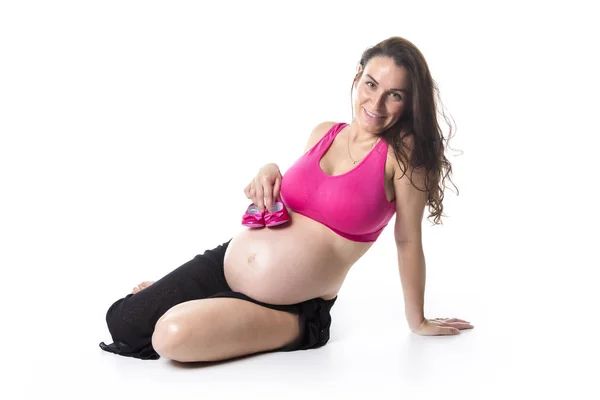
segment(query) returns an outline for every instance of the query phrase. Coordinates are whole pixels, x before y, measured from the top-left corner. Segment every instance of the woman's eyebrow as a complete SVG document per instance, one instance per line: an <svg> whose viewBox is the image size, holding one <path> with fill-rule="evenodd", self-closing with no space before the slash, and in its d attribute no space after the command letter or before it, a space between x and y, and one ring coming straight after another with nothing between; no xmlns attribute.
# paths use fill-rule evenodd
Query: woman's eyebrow
<svg viewBox="0 0 600 400"><path fill-rule="evenodd" d="M393 91L398 91L402 92L407 93L407 91L406 89L402 89L397 88L393 89L389 89ZM379 83L369 74L366 74L367 76L377 84Z"/></svg>

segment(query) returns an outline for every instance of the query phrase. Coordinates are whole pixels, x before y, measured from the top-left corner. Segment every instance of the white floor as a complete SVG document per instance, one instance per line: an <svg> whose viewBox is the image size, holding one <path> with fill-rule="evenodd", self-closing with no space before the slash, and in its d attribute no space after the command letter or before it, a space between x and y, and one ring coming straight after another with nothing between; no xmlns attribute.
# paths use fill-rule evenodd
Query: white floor
<svg viewBox="0 0 600 400"><path fill-rule="evenodd" d="M206 396L226 399L247 396L261 398L363 398L369 395L379 398L411 394L425 399L444 395L470 399L539 398L543 395L557 394L580 399L594 399L591 383L598 371L594 360L598 360L597 321L586 318L585 310L570 305L590 306L589 297L577 291L564 291L571 279L562 279L548 263L545 278L536 279L523 268L520 282L514 279L520 267L505 265L505 272L496 274L496 262L490 257L478 266L471 260L487 248L483 245L462 260L432 255L428 258L428 287L426 297L427 317L458 317L472 322L476 328L452 337L424 337L410 333L404 320L400 284L391 246L378 242L366 256L354 266L332 312L331 342L319 349L286 353L268 353L212 364L182 364L165 359L144 361L106 353L97 346L100 341L110 342L110 336L103 320L106 309L113 301L116 287L126 290L131 282L124 277L90 274L76 286L72 280L62 282L58 275L50 282L35 282L21 289L28 306L26 319L20 312L19 301L14 300L5 308L4 329L12 339L4 340L5 365L9 370L8 388L14 385L13 398L41 398L48 395L70 398L126 399L134 396L146 399L191 399ZM449 245L439 244L441 253L458 254L466 247L449 240ZM499 257L499 264L505 263L506 257ZM140 276L140 281L154 276ZM590 285L582 281L582 288Z"/></svg>

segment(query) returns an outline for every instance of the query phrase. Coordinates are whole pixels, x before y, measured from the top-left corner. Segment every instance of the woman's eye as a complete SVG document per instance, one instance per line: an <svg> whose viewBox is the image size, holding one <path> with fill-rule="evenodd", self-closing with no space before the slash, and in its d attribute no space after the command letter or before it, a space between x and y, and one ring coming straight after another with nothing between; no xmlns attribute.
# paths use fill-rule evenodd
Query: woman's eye
<svg viewBox="0 0 600 400"><path fill-rule="evenodd" d="M402 97L397 93L391 93L393 97L397 100L402 100ZM373 82L367 81L366 84L369 87L374 88L375 86L375 84Z"/></svg>

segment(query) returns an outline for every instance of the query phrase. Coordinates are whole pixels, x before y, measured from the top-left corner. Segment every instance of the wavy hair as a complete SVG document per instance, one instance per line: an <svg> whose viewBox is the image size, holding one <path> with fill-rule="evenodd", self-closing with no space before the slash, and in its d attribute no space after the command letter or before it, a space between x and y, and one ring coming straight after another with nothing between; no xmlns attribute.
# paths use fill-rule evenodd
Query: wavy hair
<svg viewBox="0 0 600 400"><path fill-rule="evenodd" d="M394 125L378 135L393 147L395 156L401 167L403 173L399 180L406 174L407 166L409 162L412 170L410 181L413 186L419 190L428 192L429 219L433 216L433 224L442 224L443 208L444 191L446 187L446 178L456 187L450 177L452 173L452 166L444 154L445 148L452 136L452 126L442 109L442 114L450 128L448 138L444 137L437 119L437 107L436 98L441 105L438 86L431 75L425 59L419 49L411 42L403 38L395 36L382 41L364 51L360 59L361 71L356 74L353 84L360 79L368 62L374 57L384 56L392 58L397 66L406 68L408 72L409 84L409 101L402 116ZM424 167L425 188L421 189L412 181L412 173Z"/></svg>

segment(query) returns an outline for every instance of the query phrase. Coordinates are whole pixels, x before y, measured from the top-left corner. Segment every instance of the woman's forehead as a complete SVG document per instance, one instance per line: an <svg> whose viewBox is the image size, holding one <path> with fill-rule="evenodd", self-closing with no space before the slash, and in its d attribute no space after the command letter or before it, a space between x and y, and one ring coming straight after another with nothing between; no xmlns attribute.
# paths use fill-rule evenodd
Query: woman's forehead
<svg viewBox="0 0 600 400"><path fill-rule="evenodd" d="M363 72L363 76L376 80L379 84L383 84L391 88L406 89L408 81L408 70L403 66L397 66L392 58L386 57L373 57L367 64Z"/></svg>

